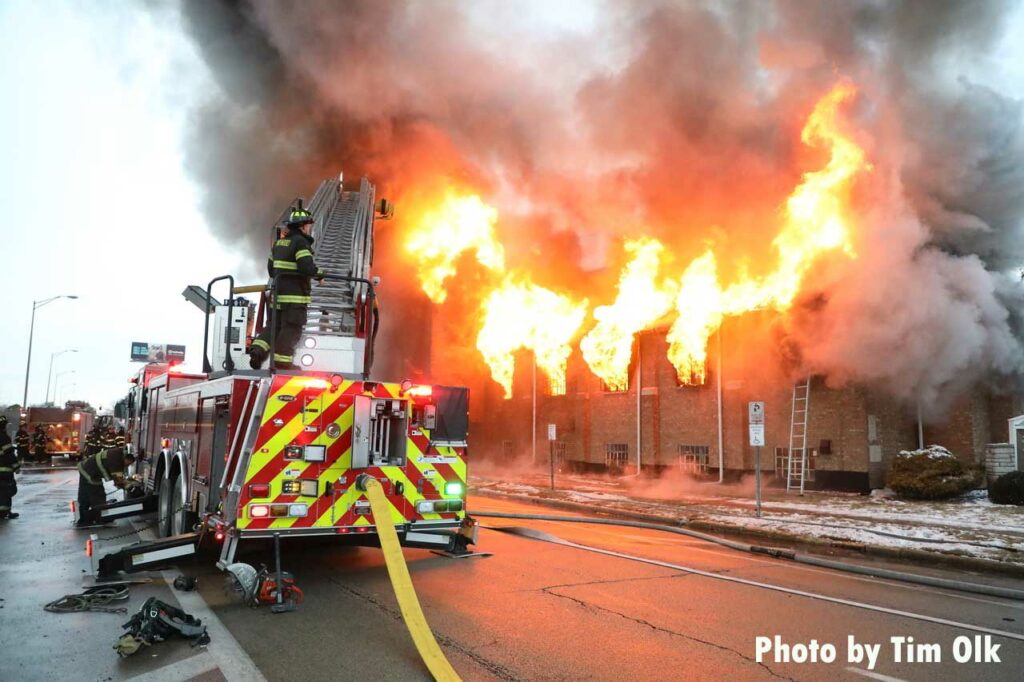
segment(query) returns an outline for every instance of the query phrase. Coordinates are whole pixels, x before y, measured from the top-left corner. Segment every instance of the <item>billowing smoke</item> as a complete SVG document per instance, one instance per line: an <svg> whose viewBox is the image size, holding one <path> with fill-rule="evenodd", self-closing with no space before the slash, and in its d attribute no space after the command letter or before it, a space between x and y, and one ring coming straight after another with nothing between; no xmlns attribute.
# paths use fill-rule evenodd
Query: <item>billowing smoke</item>
<svg viewBox="0 0 1024 682"><path fill-rule="evenodd" d="M188 146L190 170L200 182L220 237L262 259L268 227L287 202L343 168L348 178L367 173L399 207L399 220L380 229L377 261L391 320L424 306L399 246L403 200L415 202L452 183L471 187L501 210L501 236L511 263L526 263L544 285L608 303L623 257L621 239L648 233L670 246L680 269L712 243L725 281L733 270L768 268L779 208L804 173L821 160L800 143L800 127L814 103L841 77L854 82L861 93L850 112L874 170L856 186L856 259L826 256L815 267L785 325L796 372L826 373L834 381L870 381L900 397L939 407L975 381L1016 375L1022 368L1018 324L1021 290L1014 268L1024 262L1024 142L1020 101L964 77L1001 38L1012 6L1003 2L661 2L580 4L578 21L542 14L542 3L321 1L259 3L200 0L184 3L185 24L210 67L220 90L201 94ZM407 334L391 334L394 368L416 369ZM452 338L469 336L454 298L433 323L452 326Z"/></svg>

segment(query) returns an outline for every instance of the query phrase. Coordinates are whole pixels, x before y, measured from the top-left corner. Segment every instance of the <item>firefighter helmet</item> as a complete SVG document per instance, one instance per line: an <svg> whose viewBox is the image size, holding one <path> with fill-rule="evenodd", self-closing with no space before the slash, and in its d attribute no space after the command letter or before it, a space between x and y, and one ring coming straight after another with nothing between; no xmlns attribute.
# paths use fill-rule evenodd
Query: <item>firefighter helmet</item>
<svg viewBox="0 0 1024 682"><path fill-rule="evenodd" d="M314 222L313 216L307 210L299 208L300 209L294 209L290 214L286 225L290 228L297 228Z"/></svg>

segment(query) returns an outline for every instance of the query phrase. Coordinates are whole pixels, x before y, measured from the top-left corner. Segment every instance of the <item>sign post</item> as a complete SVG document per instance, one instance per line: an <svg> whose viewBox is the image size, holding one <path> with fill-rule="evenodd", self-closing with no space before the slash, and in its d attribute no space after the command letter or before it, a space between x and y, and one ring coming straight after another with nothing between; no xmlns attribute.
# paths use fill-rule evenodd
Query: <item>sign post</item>
<svg viewBox="0 0 1024 682"><path fill-rule="evenodd" d="M554 443L557 438L557 430L555 424L548 424L549 456L550 484L551 489L555 490L554 448Z"/></svg>
<svg viewBox="0 0 1024 682"><path fill-rule="evenodd" d="M764 445L765 439L764 410L764 402L760 401L748 402L749 444L754 447L755 455L756 510L757 519L761 517L761 449Z"/></svg>

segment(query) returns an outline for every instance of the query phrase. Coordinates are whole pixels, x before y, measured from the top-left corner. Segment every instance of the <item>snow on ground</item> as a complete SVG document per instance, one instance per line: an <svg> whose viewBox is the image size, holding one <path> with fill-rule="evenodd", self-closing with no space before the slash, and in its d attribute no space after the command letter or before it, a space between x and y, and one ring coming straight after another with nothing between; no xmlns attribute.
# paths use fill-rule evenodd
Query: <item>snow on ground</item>
<svg viewBox="0 0 1024 682"><path fill-rule="evenodd" d="M790 496L776 490L765 491L762 519L754 516L755 501L745 497L684 493L673 495L660 484L651 484L656 496L644 496L645 485L635 482L618 482L607 477L560 476L556 490L551 490L546 479L528 474L517 481L474 477L473 486L481 490L569 501L592 507L596 510L641 513L673 519L701 520L746 529L768 531L794 537L849 542L894 548L908 548L1004 561L1024 563L1024 507L991 504L984 491L975 491L957 500L938 502L910 501L843 494L809 493L802 497Z"/></svg>

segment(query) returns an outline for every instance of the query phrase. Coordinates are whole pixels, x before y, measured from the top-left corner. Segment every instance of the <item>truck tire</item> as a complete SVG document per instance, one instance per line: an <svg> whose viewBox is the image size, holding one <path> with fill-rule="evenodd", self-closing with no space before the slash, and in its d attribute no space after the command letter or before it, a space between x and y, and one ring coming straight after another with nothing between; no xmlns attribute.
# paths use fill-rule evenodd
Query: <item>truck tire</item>
<svg viewBox="0 0 1024 682"><path fill-rule="evenodd" d="M171 484L171 508L173 512L170 518L169 529L169 535L178 535L191 532L194 524L192 511L186 507L187 497L187 492L184 479L178 474Z"/></svg>
<svg viewBox="0 0 1024 682"><path fill-rule="evenodd" d="M172 491L170 477L165 475L161 478L158 490L158 510L157 533L158 537L168 537L170 534L171 520L171 513L174 509L171 505Z"/></svg>

